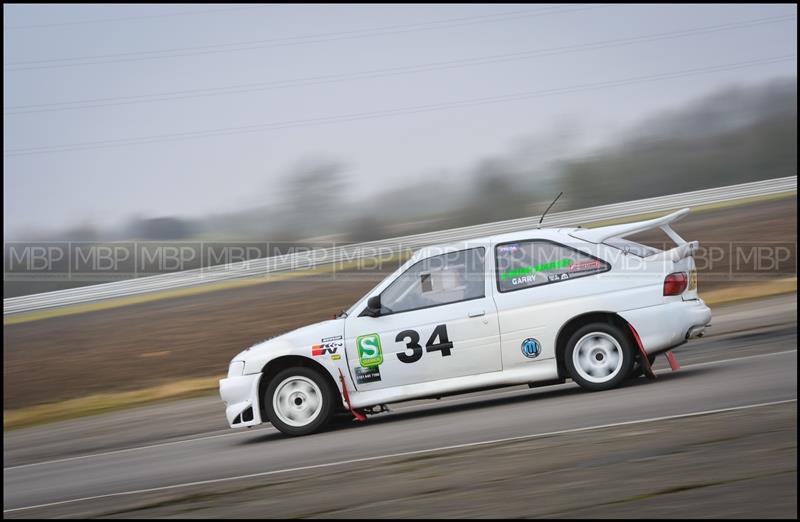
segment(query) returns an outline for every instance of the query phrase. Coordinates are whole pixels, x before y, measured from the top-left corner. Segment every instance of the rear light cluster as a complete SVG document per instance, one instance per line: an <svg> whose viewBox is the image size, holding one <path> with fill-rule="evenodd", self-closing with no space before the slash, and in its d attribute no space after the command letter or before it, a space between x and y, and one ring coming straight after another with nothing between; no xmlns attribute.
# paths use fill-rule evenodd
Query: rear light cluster
<svg viewBox="0 0 800 522"><path fill-rule="evenodd" d="M682 272L676 272L666 276L663 287L663 296L673 296L682 294L687 289L688 283L688 277L686 273Z"/></svg>

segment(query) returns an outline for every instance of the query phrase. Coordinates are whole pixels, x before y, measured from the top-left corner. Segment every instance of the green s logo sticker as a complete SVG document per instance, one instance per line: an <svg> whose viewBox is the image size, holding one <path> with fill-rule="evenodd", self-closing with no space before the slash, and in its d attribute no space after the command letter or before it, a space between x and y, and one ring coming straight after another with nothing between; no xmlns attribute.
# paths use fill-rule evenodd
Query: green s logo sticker
<svg viewBox="0 0 800 522"><path fill-rule="evenodd" d="M356 342L360 363L362 367L372 367L379 366L383 361L383 357L380 338L378 334L370 334L357 337Z"/></svg>

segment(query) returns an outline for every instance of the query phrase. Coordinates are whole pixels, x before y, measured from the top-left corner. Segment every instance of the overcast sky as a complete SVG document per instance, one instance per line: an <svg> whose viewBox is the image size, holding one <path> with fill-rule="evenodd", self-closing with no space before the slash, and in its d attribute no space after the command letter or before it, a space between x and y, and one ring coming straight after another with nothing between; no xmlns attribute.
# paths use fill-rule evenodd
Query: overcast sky
<svg viewBox="0 0 800 522"><path fill-rule="evenodd" d="M483 157L506 153L521 137L545 135L566 124L579 130L584 146L600 144L639 119L731 84L752 85L777 76L796 76L797 5L627 6L559 5L241 5L4 5L4 235L34 228L61 228L82 221L109 226L135 215L189 217L249 207L274 200L284 177L308 157L343 161L354 197L365 197L383 188L442 171L460 173ZM679 73L653 82L654 74Z"/></svg>

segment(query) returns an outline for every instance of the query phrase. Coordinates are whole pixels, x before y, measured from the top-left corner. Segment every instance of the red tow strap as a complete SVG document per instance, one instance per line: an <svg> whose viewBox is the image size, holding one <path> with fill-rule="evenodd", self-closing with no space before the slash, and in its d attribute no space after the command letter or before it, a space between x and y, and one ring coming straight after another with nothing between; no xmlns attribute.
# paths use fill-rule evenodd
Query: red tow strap
<svg viewBox="0 0 800 522"><path fill-rule="evenodd" d="M672 371L676 371L680 369L680 366L674 354L670 351L669 351L665 353L665 354L670 366Z"/></svg>
<svg viewBox="0 0 800 522"><path fill-rule="evenodd" d="M639 335L633 326L629 324L630 329L632 332L638 347L641 354L641 360L640 364L642 365L644 372L648 379L652 380L656 379L656 376L652 369L651 364L650 366L648 355L645 350Z"/></svg>
<svg viewBox="0 0 800 522"><path fill-rule="evenodd" d="M641 363L643 366L645 373L649 379L655 379L656 377L649 362L648 356L644 348L638 333L633 326L629 324L629 326L633 334L641 354ZM680 370L680 366L675 355L670 351L666 351L665 355L672 371Z"/></svg>
<svg viewBox="0 0 800 522"><path fill-rule="evenodd" d="M353 415L355 419L361 422L365 421L366 417L363 413L358 410L352 408L350 401L349 394L343 374L340 368L339 370L340 376L340 381L342 385L342 390L344 398L349 410Z"/></svg>

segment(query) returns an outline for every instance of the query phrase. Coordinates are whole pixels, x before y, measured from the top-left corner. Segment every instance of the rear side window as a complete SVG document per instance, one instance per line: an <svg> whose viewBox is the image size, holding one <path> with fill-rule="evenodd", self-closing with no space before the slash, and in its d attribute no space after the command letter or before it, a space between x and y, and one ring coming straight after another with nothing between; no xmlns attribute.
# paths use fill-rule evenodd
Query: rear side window
<svg viewBox="0 0 800 522"><path fill-rule="evenodd" d="M605 261L567 246L547 240L527 240L500 244L495 247L498 291L503 292L513 291L600 273L610 270L610 265Z"/></svg>

